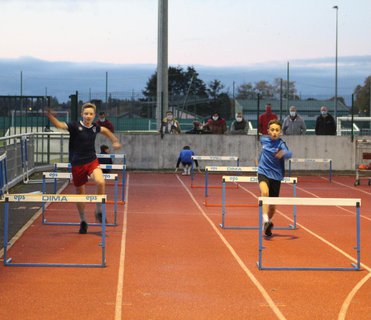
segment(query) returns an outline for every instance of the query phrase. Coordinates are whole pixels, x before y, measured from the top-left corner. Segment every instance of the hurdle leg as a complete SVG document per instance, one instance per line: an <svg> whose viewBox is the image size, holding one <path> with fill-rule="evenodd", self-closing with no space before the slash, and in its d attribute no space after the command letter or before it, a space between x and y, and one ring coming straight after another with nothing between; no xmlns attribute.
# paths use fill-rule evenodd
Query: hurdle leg
<svg viewBox="0 0 371 320"><path fill-rule="evenodd" d="M9 237L8 233L9 221L9 203L6 198L5 202L4 211L4 237L3 241L4 245L4 251L3 258L4 260L3 263L5 267L9 262L11 259L9 261L7 253Z"/></svg>
<svg viewBox="0 0 371 320"><path fill-rule="evenodd" d="M264 249L262 244L263 232L263 205L262 201L259 201L259 225L258 229L259 243L259 247L258 260L257 265L259 270L261 270L263 268L262 263L262 250Z"/></svg>
<svg viewBox="0 0 371 320"><path fill-rule="evenodd" d="M357 203L356 210L356 246L355 248L357 252L357 263L353 265L356 270L360 270L360 205L361 204Z"/></svg>
<svg viewBox="0 0 371 320"><path fill-rule="evenodd" d="M220 225L221 228L224 228L225 216L225 208L226 200L225 202L226 194L225 196L226 190L225 191L226 187L225 189L226 184L224 179L223 178L222 185L222 221Z"/></svg>
<svg viewBox="0 0 371 320"><path fill-rule="evenodd" d="M106 251L105 253L106 247L106 208L106 204L103 198L102 205L102 241L101 245L102 249L102 267L105 267L106 265Z"/></svg>

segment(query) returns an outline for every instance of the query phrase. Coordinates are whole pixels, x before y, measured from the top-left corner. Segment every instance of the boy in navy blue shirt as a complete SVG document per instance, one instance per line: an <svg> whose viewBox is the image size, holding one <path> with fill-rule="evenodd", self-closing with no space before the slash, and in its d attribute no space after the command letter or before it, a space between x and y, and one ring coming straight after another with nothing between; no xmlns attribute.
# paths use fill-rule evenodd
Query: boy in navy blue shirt
<svg viewBox="0 0 371 320"><path fill-rule="evenodd" d="M96 115L96 106L91 103L85 103L81 108L81 116L82 120L67 123L60 121L48 110L47 116L52 124L59 129L68 130L70 134L69 143L69 158L72 168L73 183L76 188L76 194L85 194L85 185L90 177L96 185L97 189L96 194L105 194L105 182L102 170L99 167L99 163L96 156L95 145L96 134L101 133L111 140L114 149L120 149L121 145L118 138L108 129L93 123ZM79 234L87 234L88 226L85 215L85 203L76 203L80 218L80 227ZM102 205L97 203L95 215L97 222L102 222Z"/></svg>
<svg viewBox="0 0 371 320"><path fill-rule="evenodd" d="M198 165L198 161L192 159L192 156L195 155L193 151L191 150L189 146L185 146L181 152L180 153L177 162L175 171L176 173L178 169L181 162L184 168L184 173L183 171L182 175L190 175L192 166L192 164L193 160L195 164L197 169L199 170Z"/></svg>
<svg viewBox="0 0 371 320"><path fill-rule="evenodd" d="M262 197L279 197L281 181L284 177L285 171L285 167L284 160L292 157L292 153L288 148L285 143L280 137L282 130L282 124L277 120L271 120L268 125L267 135L261 136L260 141L262 146L262 150L260 155L258 167L258 177L259 185ZM275 212L275 205L263 205L263 213L264 231L266 236L269 237L272 235L273 222L271 220Z"/></svg>

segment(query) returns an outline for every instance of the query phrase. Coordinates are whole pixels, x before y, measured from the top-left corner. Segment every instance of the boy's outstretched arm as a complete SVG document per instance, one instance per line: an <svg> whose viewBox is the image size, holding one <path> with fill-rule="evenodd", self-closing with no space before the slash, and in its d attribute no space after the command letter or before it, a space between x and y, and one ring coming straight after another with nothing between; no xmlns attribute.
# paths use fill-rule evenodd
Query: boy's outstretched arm
<svg viewBox="0 0 371 320"><path fill-rule="evenodd" d="M68 130L68 127L66 123L64 122L59 121L52 113L53 112L49 109L47 109L46 114L46 115L52 124L57 128L61 129Z"/></svg>
<svg viewBox="0 0 371 320"><path fill-rule="evenodd" d="M118 138L108 129L105 127L101 127L101 133L110 139L112 143L112 147L117 150L118 149L120 149L122 147L120 143Z"/></svg>

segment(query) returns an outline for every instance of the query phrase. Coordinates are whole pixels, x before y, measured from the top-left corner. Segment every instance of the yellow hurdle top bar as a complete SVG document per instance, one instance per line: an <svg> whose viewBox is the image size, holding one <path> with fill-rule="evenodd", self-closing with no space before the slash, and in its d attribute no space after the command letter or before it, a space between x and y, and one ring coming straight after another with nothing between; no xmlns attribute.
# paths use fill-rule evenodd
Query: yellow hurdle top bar
<svg viewBox="0 0 371 320"><path fill-rule="evenodd" d="M230 171L235 172L257 172L258 168L257 167L241 166L242 167L234 166L205 166L205 170L212 172L218 172L218 171L222 172L226 172Z"/></svg>
<svg viewBox="0 0 371 320"><path fill-rule="evenodd" d="M43 172L42 175L46 177L44 178L57 179L71 179L72 181L72 173L66 172ZM107 180L115 180L118 176L118 174L104 173L103 172L104 179Z"/></svg>
<svg viewBox="0 0 371 320"><path fill-rule="evenodd" d="M235 160L235 161L239 160L239 157L235 156L192 156L192 159L195 160L219 160L223 161L230 160Z"/></svg>
<svg viewBox="0 0 371 320"><path fill-rule="evenodd" d="M258 182L258 178L254 176L255 177L249 176L223 176L222 179L226 182ZM298 179L297 177L285 177L282 181L281 179L281 183L285 183L290 184L297 183Z"/></svg>
<svg viewBox="0 0 371 320"><path fill-rule="evenodd" d="M96 203L100 203L107 200L107 195L85 194L87 195L63 194L9 194L4 196L4 201L15 202L72 202L70 203L77 202Z"/></svg>
<svg viewBox="0 0 371 320"><path fill-rule="evenodd" d="M357 206L358 202L360 207L361 203L361 199L343 198L305 198L295 197L291 198L285 197L259 197L258 200L259 202L262 201L262 204L275 205L297 205L320 206Z"/></svg>

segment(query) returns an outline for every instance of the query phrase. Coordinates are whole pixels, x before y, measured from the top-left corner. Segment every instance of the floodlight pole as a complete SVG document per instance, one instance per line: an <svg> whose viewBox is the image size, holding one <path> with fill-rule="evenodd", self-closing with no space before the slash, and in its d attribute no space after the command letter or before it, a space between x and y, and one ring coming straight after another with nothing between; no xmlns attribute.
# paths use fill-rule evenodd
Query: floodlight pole
<svg viewBox="0 0 371 320"><path fill-rule="evenodd" d="M333 6L333 10L334 8L336 11L336 41L335 48L336 46L335 55L335 88L334 107L334 116L335 120L337 118L338 96L338 6Z"/></svg>
<svg viewBox="0 0 371 320"><path fill-rule="evenodd" d="M168 0L158 0L158 46L157 51L158 55L157 60L157 91L156 114L156 118L157 130L161 129L161 121L165 114L168 109Z"/></svg>

